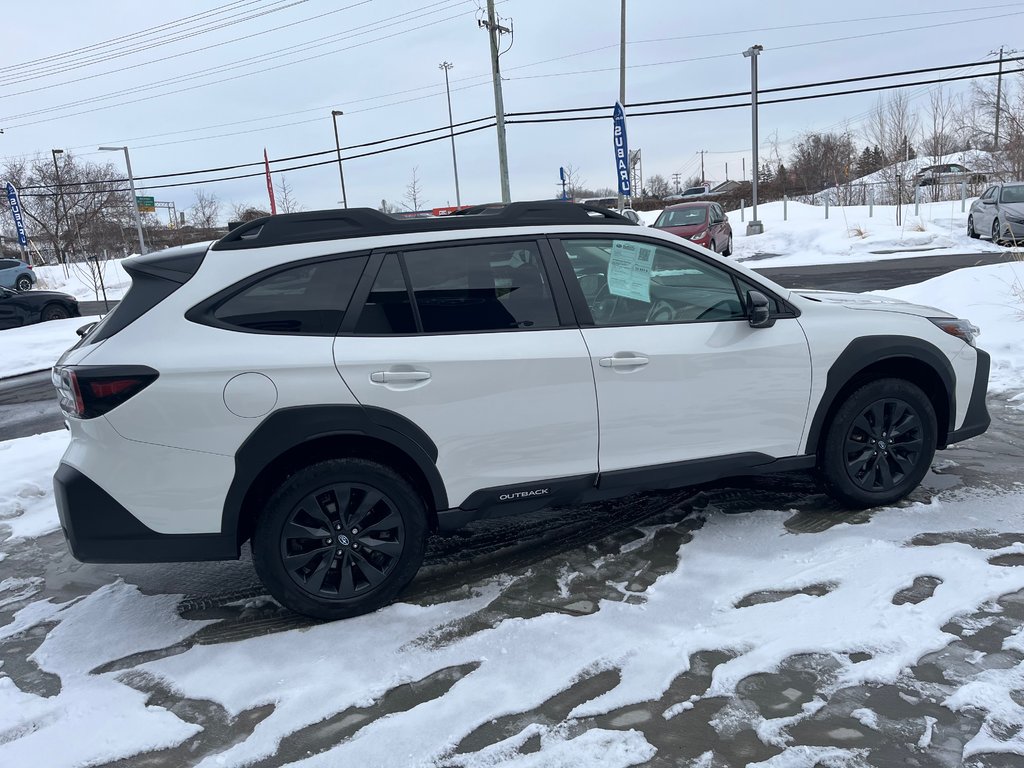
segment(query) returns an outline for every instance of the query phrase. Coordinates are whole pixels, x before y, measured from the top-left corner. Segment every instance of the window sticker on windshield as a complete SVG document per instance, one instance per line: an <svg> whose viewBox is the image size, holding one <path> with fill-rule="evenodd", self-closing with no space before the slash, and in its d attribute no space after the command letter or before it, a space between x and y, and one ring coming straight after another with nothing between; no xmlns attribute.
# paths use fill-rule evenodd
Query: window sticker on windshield
<svg viewBox="0 0 1024 768"><path fill-rule="evenodd" d="M634 242L613 240L607 278L609 292L613 295L650 303L651 268L654 260L655 247Z"/></svg>

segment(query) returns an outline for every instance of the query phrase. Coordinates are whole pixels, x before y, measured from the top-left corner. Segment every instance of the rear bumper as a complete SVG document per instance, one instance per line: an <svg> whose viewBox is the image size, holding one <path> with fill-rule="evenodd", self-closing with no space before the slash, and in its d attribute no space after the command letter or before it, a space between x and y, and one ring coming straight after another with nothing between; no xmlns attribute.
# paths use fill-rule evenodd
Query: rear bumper
<svg viewBox="0 0 1024 768"><path fill-rule="evenodd" d="M238 559L239 547L235 536L219 533L195 534L163 534L148 528L98 485L78 470L62 462L54 476L54 492L61 526L73 556L81 562L104 563L179 562Z"/></svg>
<svg viewBox="0 0 1024 768"><path fill-rule="evenodd" d="M990 368L990 355L982 350L976 350L977 362L974 382L966 414L962 425L948 434L945 445L940 447L944 448L950 444L960 442L984 433L988 428L991 421L986 405L986 398Z"/></svg>

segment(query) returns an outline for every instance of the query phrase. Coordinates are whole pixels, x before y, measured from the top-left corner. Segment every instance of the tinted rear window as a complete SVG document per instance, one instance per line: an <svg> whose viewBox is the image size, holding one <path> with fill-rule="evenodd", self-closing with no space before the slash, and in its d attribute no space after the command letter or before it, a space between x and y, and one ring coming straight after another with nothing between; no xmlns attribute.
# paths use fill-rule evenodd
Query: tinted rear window
<svg viewBox="0 0 1024 768"><path fill-rule="evenodd" d="M340 327L356 284L366 263L366 257L349 258L303 264L278 271L258 279L216 306L212 314L217 324L253 332L304 335L334 335Z"/></svg>

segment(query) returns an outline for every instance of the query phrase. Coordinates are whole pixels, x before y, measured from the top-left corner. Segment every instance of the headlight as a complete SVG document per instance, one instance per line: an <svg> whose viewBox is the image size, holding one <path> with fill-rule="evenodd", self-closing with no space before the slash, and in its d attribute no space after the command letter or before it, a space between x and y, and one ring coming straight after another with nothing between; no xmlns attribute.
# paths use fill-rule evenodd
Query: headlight
<svg viewBox="0 0 1024 768"><path fill-rule="evenodd" d="M708 230L704 230L690 237L691 241L697 241L702 239L706 237L708 233Z"/></svg>
<svg viewBox="0 0 1024 768"><path fill-rule="evenodd" d="M976 337L980 335L980 329L967 320L959 319L935 318L929 318L930 321L942 330L947 333L961 339L972 346L974 346Z"/></svg>
<svg viewBox="0 0 1024 768"><path fill-rule="evenodd" d="M1013 223L1019 224L1024 223L1024 218L1018 216L1006 215L1006 220Z"/></svg>

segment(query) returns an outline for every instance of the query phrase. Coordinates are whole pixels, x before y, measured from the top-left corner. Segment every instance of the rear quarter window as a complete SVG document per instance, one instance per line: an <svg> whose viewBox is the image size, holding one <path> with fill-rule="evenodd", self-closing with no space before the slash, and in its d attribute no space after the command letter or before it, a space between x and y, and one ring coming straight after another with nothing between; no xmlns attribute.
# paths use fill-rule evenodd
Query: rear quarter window
<svg viewBox="0 0 1024 768"><path fill-rule="evenodd" d="M241 288L215 303L208 313L206 323L225 328L258 333L296 335L335 335L343 320L353 293L367 260L364 256L301 264L281 269L249 281Z"/></svg>

